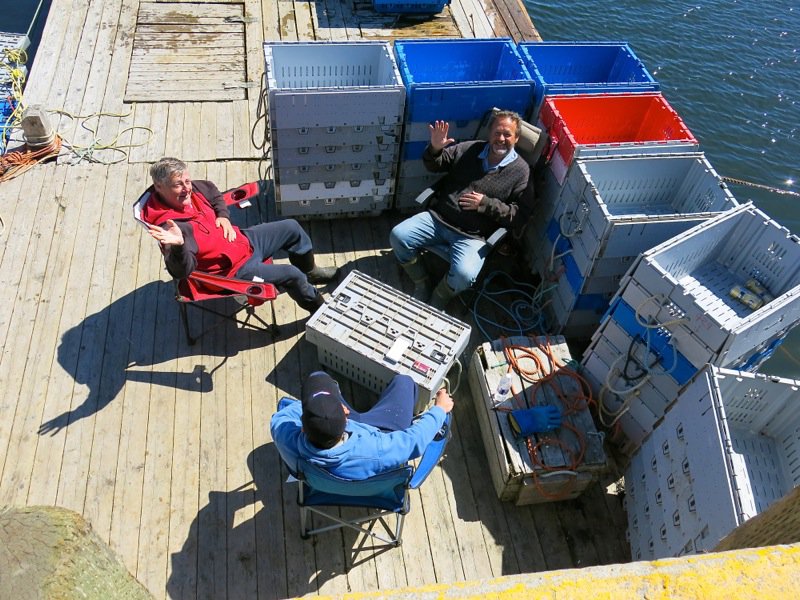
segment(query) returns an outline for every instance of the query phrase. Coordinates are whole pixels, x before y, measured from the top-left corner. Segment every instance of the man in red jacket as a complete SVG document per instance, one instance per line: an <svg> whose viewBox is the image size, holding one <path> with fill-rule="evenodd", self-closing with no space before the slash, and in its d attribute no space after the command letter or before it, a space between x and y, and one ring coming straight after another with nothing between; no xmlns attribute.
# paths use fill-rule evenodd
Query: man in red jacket
<svg viewBox="0 0 800 600"><path fill-rule="evenodd" d="M150 173L153 183L149 189L151 193L142 210L142 218L148 225L150 235L161 244L168 272L175 278L184 278L195 270L248 280L256 278L275 285L280 291L285 292L303 309L313 312L323 304L323 298L312 284L327 283L339 274L335 267L324 268L316 265L310 238L297 221L290 219L264 223L241 230L230 222L228 209L220 192L214 184L208 181L192 181L186 164L177 158L164 157L151 166ZM288 251L290 265L262 263L266 259L279 250Z"/></svg>

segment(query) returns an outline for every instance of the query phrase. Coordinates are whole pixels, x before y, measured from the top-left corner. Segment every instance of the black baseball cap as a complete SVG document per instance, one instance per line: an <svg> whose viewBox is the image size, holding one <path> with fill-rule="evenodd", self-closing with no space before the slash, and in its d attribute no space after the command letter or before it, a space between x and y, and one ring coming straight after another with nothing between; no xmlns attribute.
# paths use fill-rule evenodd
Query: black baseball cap
<svg viewBox="0 0 800 600"><path fill-rule="evenodd" d="M302 394L302 421L303 429L308 439L314 446L324 449L330 448L338 443L344 432L347 419L344 411L342 395L337 382L326 372L318 371L310 374L304 383Z"/></svg>

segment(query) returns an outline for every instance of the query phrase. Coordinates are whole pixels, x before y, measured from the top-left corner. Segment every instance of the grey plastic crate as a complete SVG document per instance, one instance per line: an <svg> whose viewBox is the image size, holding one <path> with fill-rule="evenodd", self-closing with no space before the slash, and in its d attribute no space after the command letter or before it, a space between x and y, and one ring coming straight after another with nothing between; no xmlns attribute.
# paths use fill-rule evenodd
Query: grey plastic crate
<svg viewBox="0 0 800 600"><path fill-rule="evenodd" d="M273 162L275 169L294 168L304 166L344 165L356 163L396 164L399 157L399 143L385 144L354 144L347 146L332 144L324 146L308 146L284 149L278 148L273 149Z"/></svg>
<svg viewBox="0 0 800 600"><path fill-rule="evenodd" d="M689 354L691 349L682 347L683 340L697 339L714 353L714 364L724 365L730 356L735 359L748 355L748 351L788 332L800 319L800 239L751 204L745 204L720 215L683 233L680 237L669 240L645 252L627 275L638 287L624 285L619 296L637 310L638 317L654 324L663 324L671 333L680 352ZM743 285L751 278L757 279L775 299L753 311L728 294L735 285ZM647 296L645 300L631 295L642 289Z"/></svg>
<svg viewBox="0 0 800 600"><path fill-rule="evenodd" d="M604 257L632 257L687 230L691 227L738 205L733 196L703 155L625 157L576 161L575 168L571 169L561 199L562 213L554 215L572 244L572 254L582 274L588 275L597 259ZM565 194L578 190L582 192L569 197Z"/></svg>
<svg viewBox="0 0 800 600"><path fill-rule="evenodd" d="M362 163L352 163L321 165L305 165L275 169L275 180L283 184L295 184L319 182L328 180L345 181L360 179L394 179L396 175L396 166L391 163L376 163L364 162Z"/></svg>
<svg viewBox="0 0 800 600"><path fill-rule="evenodd" d="M277 182L278 202L297 202L307 200L332 199L352 197L373 196L391 196L394 191L394 181L390 179L354 179L343 181L332 180L295 184L284 184L281 180Z"/></svg>
<svg viewBox="0 0 800 600"><path fill-rule="evenodd" d="M633 559L646 560L709 551L733 529L764 510L800 483L800 464L796 459L800 450L800 397L797 393L800 381L718 368L709 365L685 386L660 423L644 442L626 470L625 481L629 520L629 533Z"/></svg>
<svg viewBox="0 0 800 600"><path fill-rule="evenodd" d="M405 105L405 89L388 41L326 42L264 42L267 95L271 128L278 129L312 127L337 127L402 124Z"/></svg>
<svg viewBox="0 0 800 600"><path fill-rule="evenodd" d="M425 176L413 177L403 177L402 173L398 175L394 203L395 208L404 212L415 212L424 208L416 202L416 198L420 193L440 179L441 174L437 174L431 173Z"/></svg>
<svg viewBox="0 0 800 600"><path fill-rule="evenodd" d="M392 195L376 196L359 196L335 198L307 199L292 201L281 199L280 188L276 188L276 213L283 217L292 217L298 220L326 219L352 217L377 216L384 210L391 207Z"/></svg>
<svg viewBox="0 0 800 600"><path fill-rule="evenodd" d="M396 124L390 125L362 125L315 127L308 127L277 129L272 128L270 132L270 141L273 149L286 149L304 147L327 147L331 146L348 147L355 145L364 145L375 144L379 145L400 143L401 125Z"/></svg>
<svg viewBox="0 0 800 600"><path fill-rule="evenodd" d="M395 374L407 374L413 378L418 388L416 412L421 412L429 406L436 393L442 386L447 373L465 349L471 333L470 326L358 271L351 271L333 293L332 300L314 314L306 323L306 339L317 347L319 363L374 391L381 392ZM390 359L392 348L402 348L397 361Z"/></svg>

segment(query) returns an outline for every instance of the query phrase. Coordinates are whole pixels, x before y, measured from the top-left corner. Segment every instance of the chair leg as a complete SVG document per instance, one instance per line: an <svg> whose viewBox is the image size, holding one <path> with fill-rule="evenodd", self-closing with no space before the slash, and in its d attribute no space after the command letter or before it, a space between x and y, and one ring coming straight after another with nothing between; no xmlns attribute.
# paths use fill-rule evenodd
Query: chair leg
<svg viewBox="0 0 800 600"><path fill-rule="evenodd" d="M179 306L181 318L183 325L188 346L194 345L198 339L191 336L189 327L187 309L187 304L184 302L180 302Z"/></svg>

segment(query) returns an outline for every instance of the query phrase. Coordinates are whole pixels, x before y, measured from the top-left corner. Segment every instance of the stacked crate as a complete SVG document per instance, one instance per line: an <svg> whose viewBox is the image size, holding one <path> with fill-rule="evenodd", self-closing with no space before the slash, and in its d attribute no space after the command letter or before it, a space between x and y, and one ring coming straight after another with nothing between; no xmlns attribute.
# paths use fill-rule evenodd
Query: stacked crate
<svg viewBox="0 0 800 600"><path fill-rule="evenodd" d="M628 272L582 359L583 374L596 392L604 425L619 425L626 438L624 449L631 453L651 431L680 390L707 362L720 367L756 369L800 320L800 240L749 203L727 211L643 253ZM747 287L763 289L763 300L737 299Z"/></svg>
<svg viewBox="0 0 800 600"><path fill-rule="evenodd" d="M444 7L450 4L450 0L373 0L373 9L378 13L405 14L436 14L442 11Z"/></svg>
<svg viewBox="0 0 800 600"><path fill-rule="evenodd" d="M692 378L657 426L633 456L625 472L625 499L628 516L628 534L633 560L649 560L712 551L720 540L745 521L762 512L800 483L800 412L799 381L718 368L707 365Z"/></svg>
<svg viewBox="0 0 800 600"><path fill-rule="evenodd" d="M395 206L402 210L416 210L416 196L442 176L428 172L421 159L430 138L429 124L437 120L449 121L449 136L457 141L467 141L475 138L484 117L493 107L515 111L524 117L528 114L532 99L533 83L512 40L505 38L488 39L462 39L396 40L394 46L398 66L407 91L402 157L399 164Z"/></svg>
<svg viewBox="0 0 800 600"><path fill-rule="evenodd" d="M594 332L627 270L640 253L738 204L702 153L606 158L578 159L561 187L552 181L552 173L544 173L551 181L552 192L539 199L537 214L526 231L526 245L532 269L546 282L550 290L546 307L550 330L577 339L588 339Z"/></svg>
<svg viewBox="0 0 800 600"><path fill-rule="evenodd" d="M601 42L541 42L522 42L518 46L522 58L532 78L536 82L532 115L537 118L545 96L581 94L639 92L656 92L661 88L627 43L615 41Z"/></svg>
<svg viewBox="0 0 800 600"><path fill-rule="evenodd" d="M577 497L606 470L607 465L602 436L597 432L589 410L585 390L567 365L572 363L568 347L563 336L533 337L516 336L484 343L473 354L468 373L492 480L499 499L521 505L564 500ZM557 406L563 416L562 426L553 431L537 433L527 438L515 436L508 422L508 410L530 406ZM509 399L495 397L502 377L511 375L513 396ZM518 371L509 371L508 352L514 356Z"/></svg>
<svg viewBox="0 0 800 600"><path fill-rule="evenodd" d="M307 219L376 214L391 205L399 152L405 101L405 90L388 42L266 42L264 46L269 124L276 192L276 210L279 215Z"/></svg>
<svg viewBox="0 0 800 600"><path fill-rule="evenodd" d="M550 137L552 150L549 157L549 167L559 184L563 184L570 166L576 158L591 158L605 156L635 156L648 154L681 153L692 152L698 149L698 142L676 112L661 93L623 93L602 95L581 94L545 97L539 116L542 127Z"/></svg>
<svg viewBox="0 0 800 600"><path fill-rule="evenodd" d="M319 362L373 391L380 393L397 373L411 376L417 384L418 396L415 412L419 413L428 408L444 381L445 376L466 347L471 331L468 325L358 271L352 271L333 292L332 299L314 314L306 323L306 339L317 347Z"/></svg>

